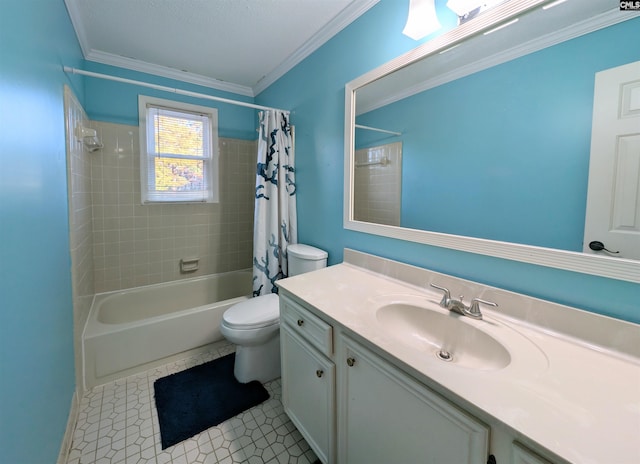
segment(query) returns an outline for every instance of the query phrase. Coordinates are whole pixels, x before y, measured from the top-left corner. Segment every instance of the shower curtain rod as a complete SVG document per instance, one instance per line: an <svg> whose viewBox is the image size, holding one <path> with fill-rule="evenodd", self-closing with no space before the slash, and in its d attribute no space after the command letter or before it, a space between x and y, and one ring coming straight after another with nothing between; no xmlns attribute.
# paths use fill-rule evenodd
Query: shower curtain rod
<svg viewBox="0 0 640 464"><path fill-rule="evenodd" d="M385 133L394 135L399 136L403 134L400 132L393 131L382 129L377 128L363 125L355 124L355 128L363 129L373 131Z"/></svg>
<svg viewBox="0 0 640 464"><path fill-rule="evenodd" d="M122 78L110 75L92 72L66 66L63 66L64 73L76 74L130 84L137 85L177 94L203 99L211 100L260 110L272 110L281 111L289 115L290 111L276 108L258 105L210 95L159 85L144 82L130 79Z"/></svg>

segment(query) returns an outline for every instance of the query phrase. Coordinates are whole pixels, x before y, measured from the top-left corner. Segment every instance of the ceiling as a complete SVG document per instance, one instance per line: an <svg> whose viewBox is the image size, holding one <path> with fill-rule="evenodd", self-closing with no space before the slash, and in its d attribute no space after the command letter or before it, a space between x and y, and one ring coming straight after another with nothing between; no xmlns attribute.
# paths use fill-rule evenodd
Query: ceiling
<svg viewBox="0 0 640 464"><path fill-rule="evenodd" d="M117 66L189 82L243 95L255 96L378 2L378 0L76 0L64 0L86 60Z"/></svg>

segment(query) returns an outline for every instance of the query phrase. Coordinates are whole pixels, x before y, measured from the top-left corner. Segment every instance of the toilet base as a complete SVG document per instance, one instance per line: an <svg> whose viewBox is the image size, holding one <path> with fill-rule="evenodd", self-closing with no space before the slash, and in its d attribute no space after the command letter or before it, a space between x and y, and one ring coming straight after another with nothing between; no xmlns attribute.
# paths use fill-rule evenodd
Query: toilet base
<svg viewBox="0 0 640 464"><path fill-rule="evenodd" d="M241 383L246 383L255 380L265 383L281 376L280 349L280 338L279 333L264 344L249 346L243 346L237 345L236 349L234 369L234 377Z"/></svg>

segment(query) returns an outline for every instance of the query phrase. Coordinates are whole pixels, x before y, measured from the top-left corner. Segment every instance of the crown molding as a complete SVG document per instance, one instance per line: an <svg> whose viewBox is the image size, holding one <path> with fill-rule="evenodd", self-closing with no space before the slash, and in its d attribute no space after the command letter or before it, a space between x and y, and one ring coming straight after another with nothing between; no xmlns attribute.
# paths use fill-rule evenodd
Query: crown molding
<svg viewBox="0 0 640 464"><path fill-rule="evenodd" d="M78 41L82 51L83 55L85 58L90 50L85 30L82 20L81 15L77 7L77 3L72 2L68 0L64 0L65 5L67 10Z"/></svg>
<svg viewBox="0 0 640 464"><path fill-rule="evenodd" d="M218 90L251 97L255 95L250 87L231 83L188 72L149 63L134 59L94 50L92 50L84 56L86 60L119 67L185 82L194 84Z"/></svg>
<svg viewBox="0 0 640 464"><path fill-rule="evenodd" d="M253 97L263 91L338 33L380 1L378 0L355 0L285 60L252 87L236 84L173 68L153 64L135 59L96 50L91 48L83 24L81 15L75 2L68 0L64 0L73 26L84 57L88 61L110 65L194 84L218 90L246 96Z"/></svg>
<svg viewBox="0 0 640 464"><path fill-rule="evenodd" d="M355 0L324 27L272 71L263 77L253 88L254 95L257 95L275 82L311 54L367 11L379 2L379 0Z"/></svg>
<svg viewBox="0 0 640 464"><path fill-rule="evenodd" d="M231 83L188 72L149 63L134 59L95 50L90 47L81 16L76 3L69 0L65 0L65 4L85 60L119 67L194 84L218 90L251 97L255 96L253 91L250 87Z"/></svg>

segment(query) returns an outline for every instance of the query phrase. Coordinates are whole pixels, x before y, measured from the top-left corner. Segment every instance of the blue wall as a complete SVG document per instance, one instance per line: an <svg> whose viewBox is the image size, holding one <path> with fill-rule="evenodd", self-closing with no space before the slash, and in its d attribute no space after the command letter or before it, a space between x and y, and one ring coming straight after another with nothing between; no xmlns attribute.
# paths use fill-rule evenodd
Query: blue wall
<svg viewBox="0 0 640 464"><path fill-rule="evenodd" d="M360 75L415 47L418 43L401 34L406 19L408 2L381 0L377 5L255 98L258 103L292 109L292 122L296 127L296 160L298 191L299 240L328 250L331 263L341 262L343 247L351 248L553 301L640 323L640 304L637 296L640 292L640 285L435 247L343 230L343 203L344 85ZM450 18L441 17L446 24L439 34L451 26ZM437 1L439 12L444 14L443 2ZM637 31L640 19L632 22Z"/></svg>
<svg viewBox="0 0 640 464"><path fill-rule="evenodd" d="M65 429L74 388L73 319L68 225L65 132L63 104L63 84L70 83L81 98L82 88L81 78L70 82L62 70L63 64L77 66L81 65L81 54L63 0L4 0L1 5L0 24L0 177L0 293L1 297L0 348L0 461L8 463L46 464L56 461Z"/></svg>
<svg viewBox="0 0 640 464"><path fill-rule="evenodd" d="M74 388L73 323L71 289L63 99L63 83L70 85L93 119L119 123L137 124L137 88L63 74L63 64L83 68L82 57L63 0L3 0L0 18L0 207L0 349L0 444L2 462L37 464L55 462L61 444ZM341 262L344 246L628 320L640 322L639 285L347 231L342 226L344 83L414 47L417 43L402 35L408 2L384 0L257 97L257 103L293 109L292 120L297 127L297 147L299 240L328 249L331 263ZM220 107L221 136L255 139L255 111ZM87 62L87 69L110 72L127 77L223 96L228 94ZM145 89L139 92L164 98L178 97ZM450 15L441 18L446 29L454 26ZM437 0L440 8L446 0Z"/></svg>
<svg viewBox="0 0 640 464"><path fill-rule="evenodd" d="M596 72L640 59L640 47L619 47L618 43L631 43L638 35L638 22L628 21L546 49L438 87L358 117L359 124L401 131L403 136L381 139L380 134L360 130L356 132L358 148L399 141L403 143L403 169L401 225L405 227L519 243L573 251L582 251L592 117L594 78Z"/></svg>
<svg viewBox="0 0 640 464"><path fill-rule="evenodd" d="M95 120L121 124L138 125L138 95L143 95L206 106L218 108L218 136L224 137L248 140L255 140L257 136L257 113L254 109L185 96L174 93L157 90L145 87L90 77L85 77L85 91L84 108L90 120ZM201 93L213 96L253 103L253 98L216 90L209 88L107 65L87 61L83 69L90 71L188 91Z"/></svg>

